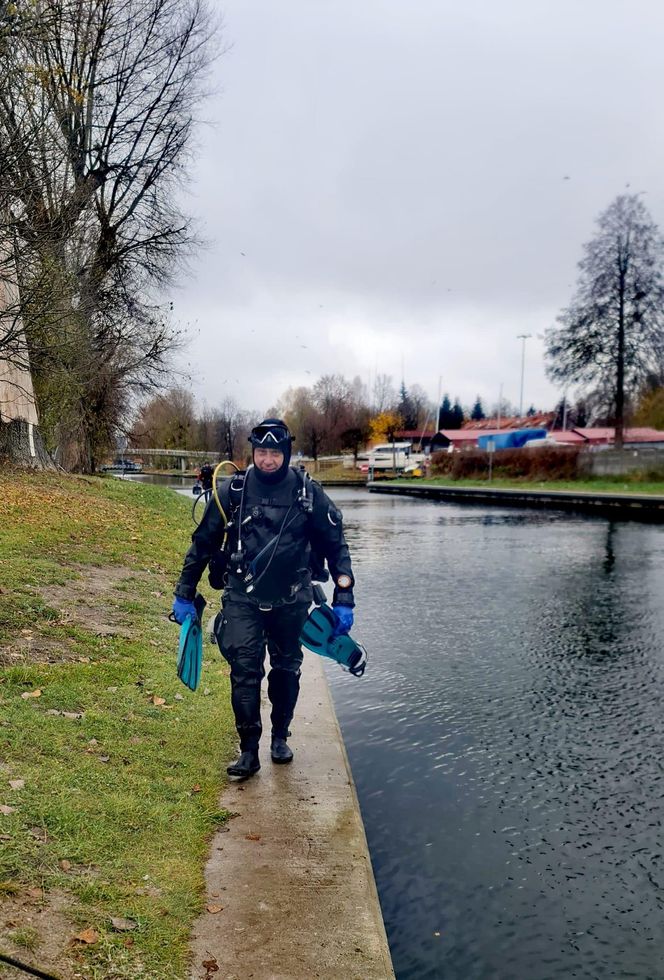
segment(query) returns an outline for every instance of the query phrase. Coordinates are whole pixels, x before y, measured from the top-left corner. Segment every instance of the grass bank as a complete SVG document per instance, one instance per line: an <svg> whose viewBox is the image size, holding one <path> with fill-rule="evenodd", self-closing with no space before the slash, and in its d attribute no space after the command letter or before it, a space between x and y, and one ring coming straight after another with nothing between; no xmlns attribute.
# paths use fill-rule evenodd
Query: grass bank
<svg viewBox="0 0 664 980"><path fill-rule="evenodd" d="M234 741L226 668L215 648L206 644L201 686L194 695L181 685L174 673L178 628L167 621L172 589L191 532L190 503L167 489L112 479L80 478L0 470L0 893L0 951L65 977L162 980L185 977L190 926L203 903L203 867L210 833L229 816L217 810L223 767ZM18 976L10 968L0 976Z"/></svg>
<svg viewBox="0 0 664 980"><path fill-rule="evenodd" d="M391 481L396 484L426 486L424 485L458 487L508 489L528 489L546 491L565 491L594 493L624 493L647 494L664 496L664 481L650 481L618 477L612 478L608 477L583 480L540 480L495 478L490 481L477 479L452 479L448 477L435 477L426 479L414 478L404 478Z"/></svg>

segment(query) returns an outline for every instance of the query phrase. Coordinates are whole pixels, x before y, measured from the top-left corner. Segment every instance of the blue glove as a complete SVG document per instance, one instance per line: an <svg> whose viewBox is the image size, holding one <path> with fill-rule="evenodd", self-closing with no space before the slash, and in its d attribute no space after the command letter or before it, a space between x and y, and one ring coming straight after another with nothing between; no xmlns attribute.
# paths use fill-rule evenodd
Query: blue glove
<svg viewBox="0 0 664 980"><path fill-rule="evenodd" d="M183 624L189 614L194 618L198 615L193 601L184 599L179 596L176 596L173 603L172 613L175 620L179 625Z"/></svg>
<svg viewBox="0 0 664 980"><path fill-rule="evenodd" d="M333 636L338 636L348 634L353 624L354 619L352 607L344 605L333 605L332 608L337 621Z"/></svg>

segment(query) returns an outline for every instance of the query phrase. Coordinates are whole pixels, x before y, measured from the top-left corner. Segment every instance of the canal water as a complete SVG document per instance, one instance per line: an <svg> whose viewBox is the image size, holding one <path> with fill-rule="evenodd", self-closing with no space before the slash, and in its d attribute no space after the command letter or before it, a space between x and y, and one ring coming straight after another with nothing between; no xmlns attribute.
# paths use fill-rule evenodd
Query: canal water
<svg viewBox="0 0 664 980"><path fill-rule="evenodd" d="M356 783L397 980L560 980L615 977L662 980L664 972L664 527L555 513L437 503L371 494L354 488L328 491L342 509L357 579L356 637L368 646L370 662L361 680L330 666L327 672ZM166 482L191 495L191 480Z"/></svg>
<svg viewBox="0 0 664 980"><path fill-rule="evenodd" d="M362 680L331 667L328 673L358 793L398 980L568 980L572 978L664 978L664 528L564 514L428 502L334 489L330 493L343 509L358 582L355 636L367 645L371 662Z"/></svg>

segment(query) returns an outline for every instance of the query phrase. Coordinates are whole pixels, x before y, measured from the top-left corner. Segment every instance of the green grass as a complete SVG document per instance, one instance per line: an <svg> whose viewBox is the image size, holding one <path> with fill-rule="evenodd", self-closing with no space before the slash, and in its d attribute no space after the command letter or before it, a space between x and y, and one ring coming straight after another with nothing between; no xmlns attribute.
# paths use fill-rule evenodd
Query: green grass
<svg viewBox="0 0 664 980"><path fill-rule="evenodd" d="M390 481L399 485L446 486L462 488L528 489L546 491L560 491L610 493L624 493L664 495L664 481L641 481L622 477L564 481L560 480L543 480L495 478L491 480L467 479L452 479L448 477L434 477L426 479L411 478Z"/></svg>
<svg viewBox="0 0 664 980"><path fill-rule="evenodd" d="M190 504L170 490L119 481L0 471L0 650L5 666L0 668L0 803L14 810L0 817L0 880L5 895L30 887L64 890L71 898L72 933L93 926L100 941L75 953L85 958L86 977L140 977L162 980L185 977L190 926L204 899L203 868L210 834L228 816L217 809L223 769L234 739L226 669L216 648L206 644L200 690L192 694L179 683L174 670L178 628L167 621L172 589L191 533ZM63 615L62 589L75 610L77 596L85 595L85 606L98 607L102 619L121 624L131 635L98 635L93 623ZM55 663L35 662L25 644L26 638L47 644ZM113 930L110 917L132 918L138 926L129 936ZM58 603L44 600L43 591L60 589ZM86 580L94 573L96 588L86 593ZM9 780L24 780L23 787L11 789ZM104 574L109 576L109 590L103 588ZM23 660L10 656L25 651ZM38 940L30 934L30 949Z"/></svg>

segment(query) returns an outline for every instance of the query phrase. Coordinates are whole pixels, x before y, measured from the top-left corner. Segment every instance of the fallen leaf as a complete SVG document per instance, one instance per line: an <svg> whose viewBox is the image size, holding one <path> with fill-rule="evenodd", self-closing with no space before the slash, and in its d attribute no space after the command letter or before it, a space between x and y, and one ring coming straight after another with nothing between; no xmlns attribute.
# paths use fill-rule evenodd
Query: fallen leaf
<svg viewBox="0 0 664 980"><path fill-rule="evenodd" d="M26 893L32 898L39 900L43 900L44 894L43 889L36 887L31 887L33 888L28 888Z"/></svg>
<svg viewBox="0 0 664 980"><path fill-rule="evenodd" d="M217 972L219 968L216 958L209 959L211 960L202 961L202 965L205 969L207 974L206 980L209 978L210 974Z"/></svg>
<svg viewBox="0 0 664 980"><path fill-rule="evenodd" d="M32 698L37 698L41 697L42 693L41 689L37 689L31 692L23 692L20 697L25 700Z"/></svg>
<svg viewBox="0 0 664 980"><path fill-rule="evenodd" d="M83 718L83 712L71 712L63 711L61 713L63 717L70 719L78 720Z"/></svg>
<svg viewBox="0 0 664 980"><path fill-rule="evenodd" d="M99 940L99 935L94 928L88 928L73 937L76 940L88 944L96 944Z"/></svg>
<svg viewBox="0 0 664 980"><path fill-rule="evenodd" d="M196 784L192 787L191 792L193 793L197 793L201 792L201 786L198 784Z"/></svg>
<svg viewBox="0 0 664 980"><path fill-rule="evenodd" d="M30 835L39 840L43 842L47 841L49 836L48 831L44 828L37 826L33 826L29 831Z"/></svg>
<svg viewBox="0 0 664 980"><path fill-rule="evenodd" d="M110 756L104 755L100 756L99 757L99 761L103 763L106 763L110 761Z"/></svg>
<svg viewBox="0 0 664 980"><path fill-rule="evenodd" d="M88 744L92 746L96 746L98 743L97 739L93 737L94 738L92 738L88 740Z"/></svg>
<svg viewBox="0 0 664 980"><path fill-rule="evenodd" d="M82 656L78 658L78 662L83 663L90 663L90 658L88 657Z"/></svg>
<svg viewBox="0 0 664 980"><path fill-rule="evenodd" d="M245 839L249 840L250 841L257 841L261 840L260 835L247 834L246 836L245 834Z"/></svg>
<svg viewBox="0 0 664 980"><path fill-rule="evenodd" d="M117 686L110 686L106 688L107 692L113 693L117 692L118 688Z"/></svg>
<svg viewBox="0 0 664 980"><path fill-rule="evenodd" d="M165 705L166 703L166 699L164 698L158 697L157 695L153 695L151 699L152 703L157 706Z"/></svg>
<svg viewBox="0 0 664 980"><path fill-rule="evenodd" d="M12 790L19 790L24 788L25 784L25 779L15 779L13 780L9 780L9 785Z"/></svg>
<svg viewBox="0 0 664 980"><path fill-rule="evenodd" d="M26 628L25 629L21 629L21 635L28 636L32 635L34 630Z"/></svg>
<svg viewBox="0 0 664 980"><path fill-rule="evenodd" d="M69 872L72 866L70 861L66 859L62 859L59 863L60 868L65 872Z"/></svg>
<svg viewBox="0 0 664 980"><path fill-rule="evenodd" d="M111 917L111 923L114 929L121 932L132 931L138 928L138 923L134 920L121 917Z"/></svg>
<svg viewBox="0 0 664 980"><path fill-rule="evenodd" d="M135 889L137 895L145 895L151 897L158 897L162 895L162 891L160 888L153 886L142 886Z"/></svg>
<svg viewBox="0 0 664 980"><path fill-rule="evenodd" d="M178 701L184 701L184 696L178 693L176 693L174 697L175 700Z"/></svg>
<svg viewBox="0 0 664 980"><path fill-rule="evenodd" d="M223 910L223 906L212 904L206 906L207 912L211 914L216 914Z"/></svg>
<svg viewBox="0 0 664 980"><path fill-rule="evenodd" d="M0 814L5 815L9 815L15 812L16 808L11 806L5 805L0 805Z"/></svg>

